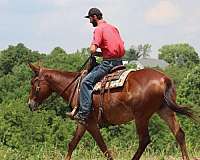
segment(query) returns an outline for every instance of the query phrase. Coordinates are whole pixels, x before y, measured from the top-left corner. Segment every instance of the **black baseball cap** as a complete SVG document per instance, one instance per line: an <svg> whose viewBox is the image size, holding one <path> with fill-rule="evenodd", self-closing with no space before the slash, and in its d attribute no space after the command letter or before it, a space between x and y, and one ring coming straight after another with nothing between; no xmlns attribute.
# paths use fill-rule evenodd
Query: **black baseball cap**
<svg viewBox="0 0 200 160"><path fill-rule="evenodd" d="M98 17L98 15L102 16L102 12L97 8L91 8L89 11L87 16L85 16L85 18L89 18L90 16L97 15Z"/></svg>

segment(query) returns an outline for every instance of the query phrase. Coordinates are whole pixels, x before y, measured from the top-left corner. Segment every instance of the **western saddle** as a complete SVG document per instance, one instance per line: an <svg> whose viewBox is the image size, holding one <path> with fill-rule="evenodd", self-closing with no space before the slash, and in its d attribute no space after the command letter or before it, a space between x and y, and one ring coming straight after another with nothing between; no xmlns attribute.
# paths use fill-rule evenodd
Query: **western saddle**
<svg viewBox="0 0 200 160"><path fill-rule="evenodd" d="M121 65L117 66L111 69L109 73L100 80L101 86L99 91L100 97L99 110L98 119L99 121L103 112L103 103L104 95L105 91L106 83L110 84L111 81L118 80L122 74L123 73L126 71L126 67L124 65ZM73 117L77 111L77 109L79 105L79 99L78 97L77 105L75 106L70 114L67 114L67 116L69 116L72 120L73 118ZM78 83L79 83L78 86L80 86L76 89L78 89L78 95L79 97L79 93L81 80L85 75L86 77L87 72L83 72Z"/></svg>

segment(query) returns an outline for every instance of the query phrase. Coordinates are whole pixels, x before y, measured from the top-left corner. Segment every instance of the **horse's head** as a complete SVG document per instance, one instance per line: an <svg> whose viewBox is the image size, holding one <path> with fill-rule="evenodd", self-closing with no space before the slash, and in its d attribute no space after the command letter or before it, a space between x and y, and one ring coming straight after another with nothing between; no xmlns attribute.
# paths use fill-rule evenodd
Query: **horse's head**
<svg viewBox="0 0 200 160"><path fill-rule="evenodd" d="M32 64L29 64L30 67L35 74L31 81L31 92L30 90L28 105L31 111L34 111L38 109L38 107L52 92L49 82L48 82L45 74L43 69Z"/></svg>

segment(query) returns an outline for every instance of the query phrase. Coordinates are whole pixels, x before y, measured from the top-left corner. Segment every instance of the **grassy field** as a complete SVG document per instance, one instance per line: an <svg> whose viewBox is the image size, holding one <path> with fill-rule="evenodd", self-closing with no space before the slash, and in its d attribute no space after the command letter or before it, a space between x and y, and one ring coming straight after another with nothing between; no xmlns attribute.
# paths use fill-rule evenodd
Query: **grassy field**
<svg viewBox="0 0 200 160"><path fill-rule="evenodd" d="M51 150L53 151L48 151L41 149L41 150L37 155L35 154L33 155L29 154L25 156L22 152L18 152L18 151L2 147L1 149L0 147L0 159L3 160L63 160L64 156L64 153L62 153L58 150L55 148ZM105 159L101 152L96 147L91 150L85 150L83 146L75 150L73 154L73 160L105 160ZM149 150L147 150L143 155L141 159L142 160L181 160L181 156L180 152L175 153L177 154L169 155L165 155L165 153L155 154ZM119 150L116 148L111 148L113 155L116 160L128 160L132 158L134 150L130 148L126 150ZM189 153L191 160L200 160L200 152L194 151L190 151Z"/></svg>

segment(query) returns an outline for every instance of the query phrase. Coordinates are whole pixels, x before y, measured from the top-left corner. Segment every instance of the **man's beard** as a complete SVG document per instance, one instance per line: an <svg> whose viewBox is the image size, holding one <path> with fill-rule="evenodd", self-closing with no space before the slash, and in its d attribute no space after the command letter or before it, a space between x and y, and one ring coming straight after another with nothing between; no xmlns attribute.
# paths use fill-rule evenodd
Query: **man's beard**
<svg viewBox="0 0 200 160"><path fill-rule="evenodd" d="M94 28L95 26L96 28L97 24L96 20L94 20L91 22Z"/></svg>

